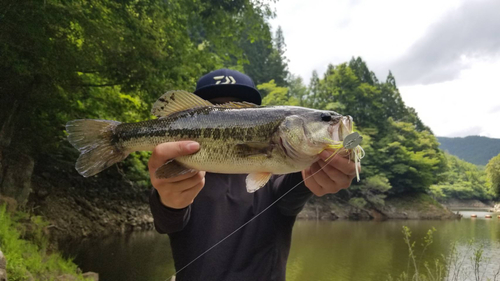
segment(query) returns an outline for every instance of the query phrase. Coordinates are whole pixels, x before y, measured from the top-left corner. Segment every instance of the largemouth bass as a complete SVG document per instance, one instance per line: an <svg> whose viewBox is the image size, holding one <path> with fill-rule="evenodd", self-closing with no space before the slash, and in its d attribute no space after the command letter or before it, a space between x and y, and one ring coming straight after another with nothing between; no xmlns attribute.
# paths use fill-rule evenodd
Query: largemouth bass
<svg viewBox="0 0 500 281"><path fill-rule="evenodd" d="M121 123L116 121L84 119L69 121L66 126L69 142L82 153L76 163L76 169L82 176L87 177L94 175L114 164L123 160L133 151L152 151L156 145L166 142L192 140L200 143L199 151L191 155L179 157L168 161L156 171L156 177L167 178L178 176L194 170L230 174L249 174L246 181L248 192L254 192L267 183L272 174L286 174L301 171L317 161L321 152L327 148L342 149L344 138L352 133L352 118L335 112L288 106L261 107L247 102L233 102L215 105L191 93L183 91L170 91L159 98L153 106L152 112L158 119L134 123ZM359 149L358 142L349 149Z"/></svg>

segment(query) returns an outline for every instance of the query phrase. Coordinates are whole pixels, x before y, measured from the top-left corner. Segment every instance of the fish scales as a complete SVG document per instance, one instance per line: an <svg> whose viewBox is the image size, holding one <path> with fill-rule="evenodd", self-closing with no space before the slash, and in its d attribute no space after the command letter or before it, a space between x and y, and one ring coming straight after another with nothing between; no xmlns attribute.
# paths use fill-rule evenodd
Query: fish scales
<svg viewBox="0 0 500 281"><path fill-rule="evenodd" d="M265 112L249 109L235 109L213 110L208 113L203 109L183 113L173 117L167 117L135 123L125 123L118 125L115 129L115 137L114 141L125 146L146 148L150 148L167 141L190 140L211 141L233 141L244 142L252 141L256 142L269 141L278 128L279 125L289 113L284 110L269 111Z"/></svg>
<svg viewBox="0 0 500 281"><path fill-rule="evenodd" d="M185 140L193 140L199 142L201 146L200 151L194 155L178 158L180 162L191 168L200 168L208 164L215 173L229 168L235 173L244 173L250 165L253 169L261 168L262 160L269 162L268 166L276 165L275 161L283 161L283 155L274 155L276 159L271 159L265 150L262 155L252 155L252 151L247 147L237 145L247 142L259 142L271 144L272 137L287 114L285 110L269 111L264 112L252 109L214 109L210 110L202 109L195 109L172 117L168 117L136 123L118 125L115 130L116 144L120 147L126 147L130 150L151 150L160 143Z"/></svg>
<svg viewBox="0 0 500 281"><path fill-rule="evenodd" d="M199 170L218 173L241 173L250 174L247 178L247 190L252 193L263 186L269 179L272 174L285 174L303 170L319 159L318 154L325 149L341 147L344 137L352 132L352 119L331 111L326 111L290 106L262 107L244 102L231 102L219 105L215 105L192 94L184 91L172 91L165 94L153 105L152 112L158 119L132 123L121 123L116 121L83 119L70 121L66 126L69 142L81 152L75 167L80 174L86 177L94 175L112 165L125 159L133 151L151 151L160 143L188 140L200 142L200 149L194 154L178 157L167 162L156 171L155 175L159 177L174 177L193 170Z"/></svg>

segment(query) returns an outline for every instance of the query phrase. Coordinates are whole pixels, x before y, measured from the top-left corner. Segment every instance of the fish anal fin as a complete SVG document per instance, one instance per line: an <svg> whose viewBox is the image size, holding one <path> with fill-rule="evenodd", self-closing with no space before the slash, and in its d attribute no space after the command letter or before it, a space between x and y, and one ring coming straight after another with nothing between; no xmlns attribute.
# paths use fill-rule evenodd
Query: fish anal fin
<svg viewBox="0 0 500 281"><path fill-rule="evenodd" d="M157 116L158 118L171 115L171 114L195 108L205 107L209 107L213 106L213 104L193 94L186 91L180 90L176 90L174 91L170 91L162 95L153 105L151 112L151 114Z"/></svg>
<svg viewBox="0 0 500 281"><path fill-rule="evenodd" d="M177 161L173 159L171 159L161 166L155 171L155 177L161 179L165 179L180 176L197 170L187 168Z"/></svg>
<svg viewBox="0 0 500 281"><path fill-rule="evenodd" d="M255 172L257 173L252 173L247 176L246 180L246 184L247 192L252 193L256 191L262 187L268 182L272 175L272 173L266 172Z"/></svg>

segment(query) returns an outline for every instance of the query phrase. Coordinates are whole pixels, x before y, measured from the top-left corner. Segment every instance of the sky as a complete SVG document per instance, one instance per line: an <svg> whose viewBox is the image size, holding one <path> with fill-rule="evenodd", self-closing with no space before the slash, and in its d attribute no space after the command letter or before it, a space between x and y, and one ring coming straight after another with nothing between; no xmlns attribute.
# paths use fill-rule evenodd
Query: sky
<svg viewBox="0 0 500 281"><path fill-rule="evenodd" d="M460 137L475 135L500 138L500 0L409 0L405 1L395 0L329 0L282 0L273 5L277 16L270 21L274 31L279 25L283 29L290 72L303 78L307 85L314 69L322 77L328 65L348 62L351 58L360 56L381 81L385 80L390 69L393 74L405 104L416 109L420 118L437 136Z"/></svg>

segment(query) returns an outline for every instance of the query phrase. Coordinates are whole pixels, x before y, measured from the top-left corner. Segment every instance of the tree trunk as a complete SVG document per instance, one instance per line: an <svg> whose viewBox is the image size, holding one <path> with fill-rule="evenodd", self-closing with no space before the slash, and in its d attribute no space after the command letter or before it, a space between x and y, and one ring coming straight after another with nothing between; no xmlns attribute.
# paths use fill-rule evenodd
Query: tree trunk
<svg viewBox="0 0 500 281"><path fill-rule="evenodd" d="M11 110L4 120L0 132L0 195L2 195L4 199L12 198L16 201L18 206L22 206L26 204L31 190L31 177L33 172L34 164L33 158L19 150L21 148L11 147L11 141L15 132L15 120L18 107L18 103L14 102Z"/></svg>

